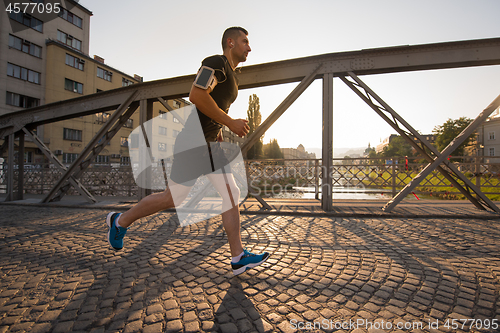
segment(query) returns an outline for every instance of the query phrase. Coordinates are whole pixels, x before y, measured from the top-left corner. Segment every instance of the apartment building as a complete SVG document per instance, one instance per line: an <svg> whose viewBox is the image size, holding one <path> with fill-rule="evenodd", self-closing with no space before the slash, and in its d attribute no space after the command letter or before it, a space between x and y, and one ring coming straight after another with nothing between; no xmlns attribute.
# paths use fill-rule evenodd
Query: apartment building
<svg viewBox="0 0 500 333"><path fill-rule="evenodd" d="M108 65L102 57L89 55L91 11L72 0L62 0L58 15L50 17L35 12L32 14L3 12L0 24L0 115L40 105L78 97L142 82L142 78L137 75L130 75ZM37 134L56 156L64 163L68 164L73 162L113 112L106 112L44 125L37 128ZM133 129L139 125L139 111L137 111L94 161L98 163L113 163L128 164L130 160L128 150L128 138ZM163 107L156 102L152 116L163 116L167 122L162 134L166 136L165 140L172 147L179 126ZM25 146L25 164L36 164L48 162L46 158L33 142L26 141ZM189 103L180 99L168 102L172 108L181 108ZM30 0L34 3L44 3L39 0Z"/></svg>
<svg viewBox="0 0 500 333"><path fill-rule="evenodd" d="M76 2L69 0L61 1L59 14L47 22L42 21L42 15L36 10L31 14L15 11L1 13L0 30L0 115L26 108L46 104L46 78L48 61L47 40L58 40L80 54L89 55L89 37L91 12ZM43 1L30 1L36 3L43 3Z"/></svg>

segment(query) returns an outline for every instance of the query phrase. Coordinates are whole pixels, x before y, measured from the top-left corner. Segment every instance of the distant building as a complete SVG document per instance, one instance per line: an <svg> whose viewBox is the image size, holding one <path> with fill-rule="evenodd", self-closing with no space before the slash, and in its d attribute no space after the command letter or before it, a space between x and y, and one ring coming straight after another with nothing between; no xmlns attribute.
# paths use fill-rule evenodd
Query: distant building
<svg viewBox="0 0 500 333"><path fill-rule="evenodd" d="M223 126L222 129L223 141L226 142L237 144L239 146L241 146L245 140L245 139L240 137L231 131L227 126Z"/></svg>
<svg viewBox="0 0 500 333"><path fill-rule="evenodd" d="M396 137L399 135L392 134L391 135L383 140L380 144L376 146L376 153L379 153L383 151L384 147L388 146L391 141Z"/></svg>
<svg viewBox="0 0 500 333"><path fill-rule="evenodd" d="M282 154L283 152L284 159L316 159L316 157L315 153L311 153L307 152L302 144L301 144L296 148L281 148Z"/></svg>
<svg viewBox="0 0 500 333"><path fill-rule="evenodd" d="M400 136L392 133L391 135L383 140L380 144L376 146L376 153L378 153L382 152L385 147L389 145L389 143L395 138ZM431 144L434 145L434 144L436 140L436 135L432 134L425 134L420 136ZM417 138L414 138L414 141L418 142Z"/></svg>
<svg viewBox="0 0 500 333"><path fill-rule="evenodd" d="M371 146L369 142L368 145L367 149L364 150L366 151L364 151L362 156L364 157L368 157L370 153L370 152L374 150Z"/></svg>
<svg viewBox="0 0 500 333"><path fill-rule="evenodd" d="M434 134L424 134L426 135L421 135L423 138L431 144L434 145L436 141L437 136ZM418 140L415 138L413 139L417 142Z"/></svg>
<svg viewBox="0 0 500 333"><path fill-rule="evenodd" d="M476 131L477 137L477 143L476 154L480 156L500 156L500 117L496 117L494 118L489 118L481 125L480 125ZM490 163L496 163L500 162L500 158L488 158L483 162Z"/></svg>

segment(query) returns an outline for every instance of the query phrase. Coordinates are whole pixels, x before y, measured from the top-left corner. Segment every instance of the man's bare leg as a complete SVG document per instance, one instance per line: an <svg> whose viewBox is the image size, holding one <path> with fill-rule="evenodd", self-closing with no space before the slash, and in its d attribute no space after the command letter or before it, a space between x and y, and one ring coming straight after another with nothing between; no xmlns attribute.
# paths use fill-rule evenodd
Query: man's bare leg
<svg viewBox="0 0 500 333"><path fill-rule="evenodd" d="M241 238L241 229L240 220L239 207L237 206L221 214L222 218L223 226L225 230L227 235L231 253L232 258L233 257L237 256L243 252L243 246Z"/></svg>
<svg viewBox="0 0 500 333"><path fill-rule="evenodd" d="M240 191L235 182L233 175L229 173L225 175L221 174L211 174L206 176L214 186L222 198L222 210L226 212L221 213L223 225L227 235L232 258L233 257L237 256L243 252L243 247L241 239L241 233L240 216L238 202Z"/></svg>
<svg viewBox="0 0 500 333"><path fill-rule="evenodd" d="M175 207L175 202L179 203L183 201L189 192L190 187L177 184L170 180L169 183L169 188L162 192L158 193L154 193L144 198L134 206L120 216L118 224L123 227L127 228L138 219L148 216L163 210ZM172 196L172 191L174 194L174 199Z"/></svg>
<svg viewBox="0 0 500 333"><path fill-rule="evenodd" d="M106 220L108 227L108 242L114 250L121 250L123 247L123 239L127 232L127 228L138 219L145 217L158 212L162 210L174 207L176 203L180 204L186 197L191 187L178 184L176 184L172 181L169 181L169 188L160 193L155 193L148 196L143 199L130 209L122 214L111 212L107 215Z"/></svg>
<svg viewBox="0 0 500 333"><path fill-rule="evenodd" d="M232 173L224 174L212 174L207 176L222 197L222 210L225 212L221 214L224 228L227 234L232 258L231 263L233 274L238 275L250 268L256 267L266 261L269 257L269 253L265 252L260 254L255 254L243 249L241 237L241 230L239 209L238 205L239 201L240 191L236 184Z"/></svg>

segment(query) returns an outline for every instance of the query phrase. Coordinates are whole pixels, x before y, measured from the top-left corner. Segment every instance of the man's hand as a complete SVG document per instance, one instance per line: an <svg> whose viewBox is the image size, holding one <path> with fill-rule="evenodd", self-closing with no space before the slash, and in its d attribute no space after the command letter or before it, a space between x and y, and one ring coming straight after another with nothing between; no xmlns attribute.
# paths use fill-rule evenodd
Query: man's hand
<svg viewBox="0 0 500 333"><path fill-rule="evenodd" d="M233 119L231 123L228 125L229 129L237 135L241 137L243 137L248 134L248 133L250 129L248 124L248 120L244 119Z"/></svg>

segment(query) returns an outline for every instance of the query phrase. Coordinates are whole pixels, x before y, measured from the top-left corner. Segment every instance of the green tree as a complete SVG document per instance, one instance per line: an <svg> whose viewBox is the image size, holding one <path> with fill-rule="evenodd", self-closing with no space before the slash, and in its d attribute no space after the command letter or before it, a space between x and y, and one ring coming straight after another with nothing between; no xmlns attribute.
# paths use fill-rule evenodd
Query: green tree
<svg viewBox="0 0 500 333"><path fill-rule="evenodd" d="M449 118L443 125L437 126L434 128L433 133L437 135L435 144L438 150L441 151L448 146L448 144L456 138L456 137L474 120L466 117L460 117L459 119L453 120ZM452 152L452 155L459 156L463 156L465 147L469 145L475 138L475 134L471 134L461 145Z"/></svg>
<svg viewBox="0 0 500 333"><path fill-rule="evenodd" d="M403 138L400 136L396 136L398 137L393 138L387 146L386 145L381 153L381 157L392 157L413 156L414 154L414 150L412 146Z"/></svg>
<svg viewBox="0 0 500 333"><path fill-rule="evenodd" d="M368 156L370 159L370 164L377 164L378 160L378 158L377 160L378 155L375 149L371 151L370 151Z"/></svg>
<svg viewBox="0 0 500 333"><path fill-rule="evenodd" d="M270 140L269 144L264 145L264 154L265 158L272 159L281 159L283 158L283 154L281 150L277 140L275 139L271 139L273 140Z"/></svg>
<svg viewBox="0 0 500 333"><path fill-rule="evenodd" d="M260 106L259 99L256 94L252 94L249 98L249 104L247 112L248 125L250 126L249 135L252 134L261 123L261 119ZM262 136L247 152L247 159L258 159L263 157L263 147Z"/></svg>

